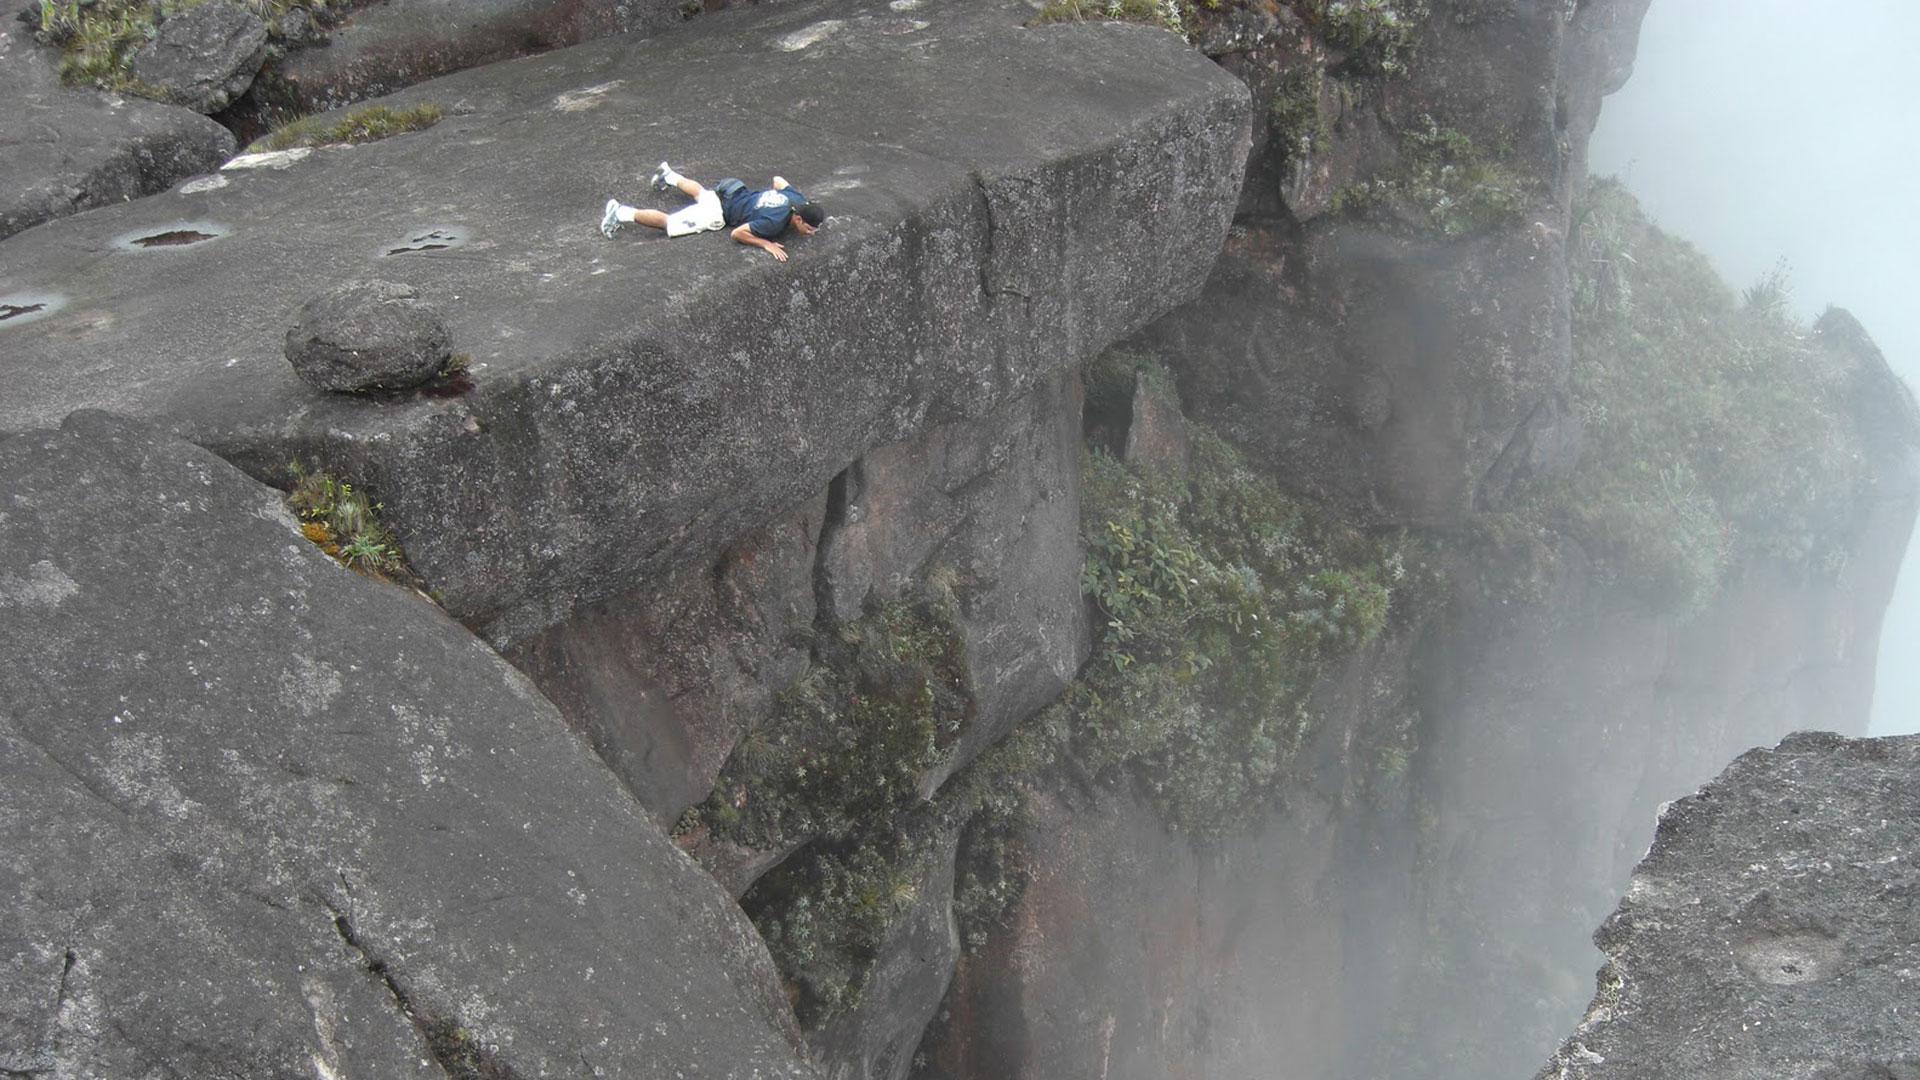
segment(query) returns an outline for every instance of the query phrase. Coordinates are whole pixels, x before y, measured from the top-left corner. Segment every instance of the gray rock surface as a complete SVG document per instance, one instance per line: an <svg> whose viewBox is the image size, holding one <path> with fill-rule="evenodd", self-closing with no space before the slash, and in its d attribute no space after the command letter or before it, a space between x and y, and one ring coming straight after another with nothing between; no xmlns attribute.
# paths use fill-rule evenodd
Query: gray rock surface
<svg viewBox="0 0 1920 1080"><path fill-rule="evenodd" d="M865 452L946 421L987 415L1198 291L1225 232L1246 151L1247 91L1166 31L1111 23L1023 28L1030 6L1004 0L913 8L809 1L722 12L649 40L613 39L441 79L393 99L460 107L427 132L321 153L281 171L254 170L8 240L0 291L65 295L59 312L0 329L1 431L46 424L78 405L110 406L160 420L262 476L302 451L358 482L384 502L413 562L457 616L504 645L695 561L810 498ZM447 299L448 326L476 361L470 395L386 405L318 398L279 361L283 314L331 283L369 272ZM662 157L697 177L787 175L835 216L785 264L716 236L670 240L632 228L610 243L594 227L608 194L652 202L643 175ZM164 251L117 253L115 239L185 220L223 222L219 239Z"/></svg>
<svg viewBox="0 0 1920 1080"><path fill-rule="evenodd" d="M104 413L77 413L61 429L2 439L0 443L0 837L0 1070L109 1079L157 1076L809 1076L764 947L733 902L670 843L525 678L421 598L335 565L298 533L277 495L205 452Z"/></svg>
<svg viewBox="0 0 1920 1080"><path fill-rule="evenodd" d="M617 34L653 35L683 20L683 0L389 0L352 11L322 39L309 38L316 47L295 49L267 64L252 91L233 110L257 124L332 109L463 69L542 52ZM291 26L297 36L304 26L296 22ZM283 16L282 33L290 28Z"/></svg>
<svg viewBox="0 0 1920 1080"><path fill-rule="evenodd" d="M413 286L382 280L348 282L319 295L301 307L285 337L285 356L301 379L318 389L339 392L407 389L423 383L442 370L450 356L449 334L444 320Z"/></svg>
<svg viewBox="0 0 1920 1080"><path fill-rule="evenodd" d="M673 824L685 810L705 797L739 738L771 716L775 697L807 672L815 612L814 582L817 544L827 509L825 493L739 540L711 563L691 565L658 585L619 596L509 649L508 658L536 682L663 826ZM703 852L702 862L737 897L766 866L749 859L737 874L724 872Z"/></svg>
<svg viewBox="0 0 1920 1080"><path fill-rule="evenodd" d="M7 103L6 116L0 120L0 240L48 220L165 190L186 177L216 169L236 151L234 135L215 122L184 108L60 85L58 54L36 45L30 33L9 14L0 20L0 101Z"/></svg>
<svg viewBox="0 0 1920 1080"><path fill-rule="evenodd" d="M205 114L216 113L249 87L267 54L268 29L255 13L231 3L213 2L184 10L160 22L153 39L131 57L131 74L146 95Z"/></svg>
<svg viewBox="0 0 1920 1080"><path fill-rule="evenodd" d="M1908 1078L1920 1075L1920 784L1920 737L1850 740L1829 734L1801 734L1742 756L1709 785L1663 809L1653 845L1634 873L1622 904L1594 937L1607 956L1587 1018L1539 1075L1542 1080L1712 1080Z"/></svg>
<svg viewBox="0 0 1920 1080"><path fill-rule="evenodd" d="M818 591L836 619L850 622L870 600L888 601L910 593L915 583L939 576L957 597L970 683L964 688L977 707L950 759L924 781L928 794L1070 684L1091 648L1080 584L1079 509L1080 395L1077 379L1060 376L988 416L935 428L916 438L878 448L853 466L840 481L840 512L822 535Z"/></svg>
<svg viewBox="0 0 1920 1080"><path fill-rule="evenodd" d="M539 684L664 824L707 795L735 742L771 715L774 697L807 672L811 636L860 617L867 603L911 595L935 574L957 595L976 712L953 755L924 782L929 792L1066 687L1090 648L1080 592L1078 529L1079 398L1075 379L1058 377L984 418L946 424L871 452L799 509L743 538L715 560L689 565L661 584L621 596L511 648L507 655ZM738 894L782 852L758 855L703 846L700 860Z"/></svg>

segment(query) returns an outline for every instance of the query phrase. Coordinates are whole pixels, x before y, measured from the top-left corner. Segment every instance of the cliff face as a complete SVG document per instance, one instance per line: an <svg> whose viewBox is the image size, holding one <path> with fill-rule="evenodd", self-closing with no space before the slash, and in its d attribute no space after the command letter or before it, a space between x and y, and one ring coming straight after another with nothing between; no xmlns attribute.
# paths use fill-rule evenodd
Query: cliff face
<svg viewBox="0 0 1920 1080"><path fill-rule="evenodd" d="M1662 809L1657 834L1617 909L1594 937L1606 957L1586 1019L1538 1076L1555 1080L1617 1076L1910 1076L1920 1065L1911 1010L1920 928L1914 919L1916 797L1913 783L1920 740L1909 738L1849 741L1827 734L1803 734L1743 755L1708 785Z"/></svg>
<svg viewBox="0 0 1920 1080"><path fill-rule="evenodd" d="M1844 313L1830 314L1805 352L1845 496L1807 495L1783 519L1831 519L1807 535L1754 527L1753 500L1694 479L1689 462L1660 457L1652 488L1615 464L1646 448L1621 443L1612 336L1671 312L1593 273L1655 245L1620 213L1583 210L1584 147L1602 99L1628 68L1643 0L1228 5L1188 26L1199 52L1163 29L1113 23L1023 25L1022 3L771 4L422 82L393 104L439 104L435 128L356 148L234 169L140 202L54 222L6 240L0 428L21 434L95 405L147 420L157 431L95 417L6 445L49 478L94 431L179 466L232 500L263 491L162 433L283 484L291 460L313 461L371 491L435 600L515 668L532 719L476 716L328 766L363 801L344 821L470 817L431 784L416 797L383 761L472 759L497 747L542 747L529 776L489 778L490 813L472 820L476 846L532 806L597 859L583 904L529 866L532 884L506 921L464 920L489 883L360 873L367 828L277 854L245 788L206 821L144 823L182 857L209 828L235 848L266 845L241 883L277 912L246 925L266 958L234 978L287 987L276 963L326 949L342 986L370 970L383 1039L450 1074L487 1067L562 1073L585 1052L593 1067L839 1077L1522 1075L1573 1022L1592 955L1582 945L1650 828L1654 807L1742 749L1798 727L1865 725L1877 628L1915 513L1912 399ZM296 381L279 358L290 314L342 278L395 277L444 314L471 373L452 394L324 395ZM127 952L120 922L62 924L60 898L99 884L73 867L38 868L8 841L33 912L1 989L2 1070L64 1065L76 1028L58 967L137 989L157 960ZM633 199L659 156L703 178L779 168L835 215L783 265L720 238L665 240L593 232L608 194ZM367 616L394 651L319 659L243 620L247 598L167 595L169 616L139 633L175 645L222 626L237 681L317 687L327 701L298 744L323 746L325 724L394 733L387 712L450 711L438 680L392 702L307 678L310 665L419 678L414 637ZM110 729L46 751L72 693L150 693L140 670L97 685L69 648L44 650L24 625L8 655L26 657L6 790L67 792L44 754L145 790L186 768L212 791L237 736L216 728L201 760L119 764L129 744ZM75 642L109 619L68 602L89 510L69 519L39 487L26 526L72 538L9 546L0 604L47 617ZM377 30L432 6L367 14L334 61L359 59L339 94L409 82L407 34ZM590 960L593 927L649 926L607 980L523 1007L522 980L569 977ZM363 594L409 603L359 581L339 599L348 625L315 621L311 600L285 617L301 642L352 637ZM660 5L548 12L579 36L667 22ZM230 917L178 862L146 868L203 924ZM566 1017L616 1024L610 1001L639 1001L629 1044L603 1056ZM238 526L156 479L154 500L189 507L190 545ZM89 1064L173 1052L87 1026ZM310 989L270 1023L312 1026L333 1069L325 1009ZM153 697L163 742L218 704ZM498 25L483 19L447 56L494 55ZM127 552L123 572L164 579L166 562ZM220 1054L252 1053L245 1033L223 1033ZM185 932L164 937L180 957L205 947ZM193 233L198 242L140 248L142 238Z"/></svg>

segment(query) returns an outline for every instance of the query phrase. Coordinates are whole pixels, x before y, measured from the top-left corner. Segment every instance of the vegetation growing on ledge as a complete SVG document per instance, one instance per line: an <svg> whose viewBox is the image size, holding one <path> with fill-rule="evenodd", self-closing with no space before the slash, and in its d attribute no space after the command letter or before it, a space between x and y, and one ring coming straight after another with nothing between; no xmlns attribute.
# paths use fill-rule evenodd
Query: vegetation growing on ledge
<svg viewBox="0 0 1920 1080"><path fill-rule="evenodd" d="M1320 29L1322 36L1330 45L1347 51L1363 66L1390 76L1404 75L1419 45L1418 26L1428 15L1427 0L1292 0L1292 6Z"/></svg>
<svg viewBox="0 0 1920 1080"><path fill-rule="evenodd" d="M1860 433L1850 416L1854 369L1838 352L1826 349L1788 312L1785 269L1776 270L1737 300L1697 249L1658 230L1617 181L1596 180L1578 212L1571 238L1575 360L1572 388L1586 428L1582 462L1566 489L1549 497L1551 507L1612 577L1647 605L1663 610L1694 612L1714 594L1729 569L1757 556L1780 560L1812 575L1832 575L1844 565L1846 536L1868 479Z"/></svg>
<svg viewBox="0 0 1920 1080"><path fill-rule="evenodd" d="M1217 837L1258 812L1313 729L1307 697L1326 665L1374 638L1386 624L1395 592L1422 575L1419 556L1402 538L1385 540L1317 519L1247 464L1235 449L1200 425L1191 425L1192 478L1184 480L1129 469L1100 449L1088 452L1083 467L1083 539L1088 553L1083 582L1095 610L1094 656L1058 707L1069 717L1072 754L1079 767L1099 778L1137 780L1174 826L1202 838ZM1158 369L1150 360L1111 353L1088 378L1088 413L1099 414L1112 386L1132 386L1130 370Z"/></svg>
<svg viewBox="0 0 1920 1080"><path fill-rule="evenodd" d="M249 152L278 151L297 147L356 144L378 140L431 127L443 117L443 111L439 105L423 104L412 108L396 109L385 106L369 106L356 109L330 123L318 116L303 117L278 127L249 146Z"/></svg>
<svg viewBox="0 0 1920 1080"><path fill-rule="evenodd" d="M746 736L726 763L710 797L685 815L676 831L683 834L704 826L712 837L764 852L806 846L757 882L742 900L794 992L801 1022L813 1028L857 1005L870 966L890 927L918 901L918 886L949 822L918 794L923 776L947 759L972 714L964 649L949 597L875 605L859 620L817 638L813 668L779 703L771 722Z"/></svg>
<svg viewBox="0 0 1920 1080"><path fill-rule="evenodd" d="M1402 137L1402 170L1343 188L1335 193L1330 207L1336 212L1363 213L1377 208L1395 214L1418 229L1448 237L1459 237L1513 220L1524 211L1535 184L1512 165L1512 148L1502 145L1489 149L1479 146L1467 135L1424 114Z"/></svg>

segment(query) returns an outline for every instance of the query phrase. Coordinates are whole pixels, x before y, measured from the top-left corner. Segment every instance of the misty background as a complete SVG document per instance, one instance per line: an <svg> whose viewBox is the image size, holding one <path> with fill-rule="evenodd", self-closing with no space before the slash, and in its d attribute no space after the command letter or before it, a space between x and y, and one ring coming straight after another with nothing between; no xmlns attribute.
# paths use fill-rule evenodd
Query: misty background
<svg viewBox="0 0 1920 1080"><path fill-rule="evenodd" d="M1590 147L1592 172L1620 176L1663 229L1700 247L1736 291L1752 285L1785 261L1797 313L1810 321L1830 304L1848 309L1861 321L1908 386L1920 385L1920 300L1914 268L1920 255L1920 214L1913 209L1913 168L1920 163L1920 127L1910 110L1920 106L1920 70L1910 55L1920 39L1920 5L1908 0L1833 0L1815 5L1785 0L1654 0L1643 24L1634 73L1625 88L1607 99ZM1920 641L1920 559L1910 545L1883 631L1871 733L1920 731L1920 671L1912 662Z"/></svg>

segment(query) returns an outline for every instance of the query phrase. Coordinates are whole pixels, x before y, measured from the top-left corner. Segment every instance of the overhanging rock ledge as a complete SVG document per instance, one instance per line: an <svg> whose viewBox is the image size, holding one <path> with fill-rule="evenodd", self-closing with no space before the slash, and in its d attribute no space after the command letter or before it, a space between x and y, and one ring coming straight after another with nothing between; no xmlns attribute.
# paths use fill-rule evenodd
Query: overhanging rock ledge
<svg viewBox="0 0 1920 1080"><path fill-rule="evenodd" d="M449 115L428 131L353 148L320 151L285 169L228 170L153 198L53 222L6 240L0 292L53 299L34 320L0 326L0 433L51 425L75 407L98 407L153 420L270 479L296 454L339 470L372 490L447 610L504 646L719 546L811 497L867 450L954 419L983 416L1198 293L1227 232L1250 138L1247 90L1168 32L1111 23L1026 28L1022 2L829 3L818 0L725 12L649 40L617 38L446 77L396 95L389 104L439 103ZM445 312L456 351L471 354L476 386L463 396L339 401L300 385L279 355L285 328L301 301L341 280L372 275L411 284ZM788 176L834 216L784 264L715 236L671 241L634 227L609 243L595 229L606 197L672 208L680 199L645 191L645 177L662 157L695 178ZM147 250L130 242L171 230L211 239Z"/></svg>

